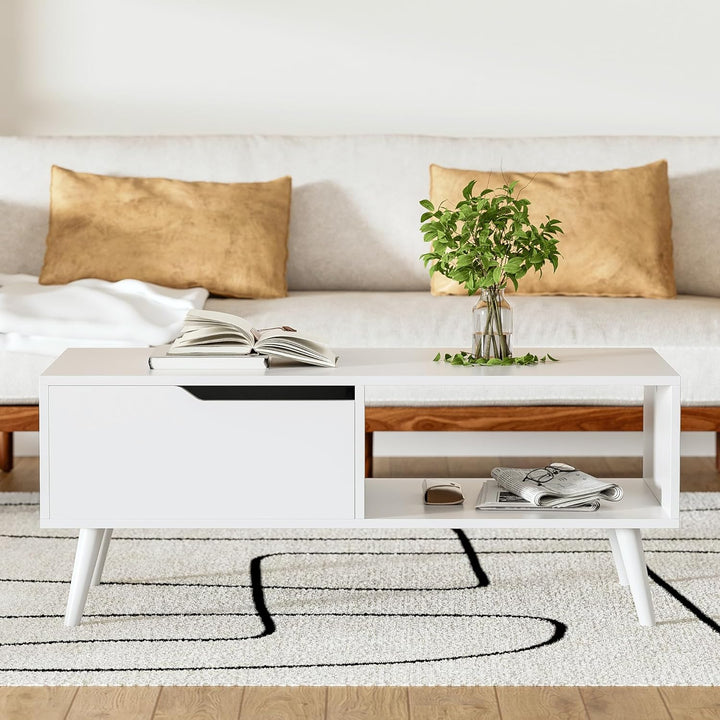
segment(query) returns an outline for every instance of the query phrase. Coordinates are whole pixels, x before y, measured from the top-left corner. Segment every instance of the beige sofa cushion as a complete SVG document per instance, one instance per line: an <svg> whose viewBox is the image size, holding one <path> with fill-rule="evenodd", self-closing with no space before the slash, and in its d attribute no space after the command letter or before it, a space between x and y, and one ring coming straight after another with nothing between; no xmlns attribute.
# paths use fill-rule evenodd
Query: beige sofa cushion
<svg viewBox="0 0 720 720"><path fill-rule="evenodd" d="M431 165L430 201L437 207L441 202L452 209L462 198L462 189L473 179L477 180L476 190L487 187L496 188L513 181L519 182L515 193L530 200L530 220L537 225L547 216L561 220L563 232L558 247L562 255L557 272L548 264L542 274L531 272L519 281L518 293L551 295L666 298L676 296L675 287L667 162L662 160L641 167L597 172L541 173L493 172L452 169ZM464 287L435 272L431 279L431 290L434 295L466 294Z"/></svg>
<svg viewBox="0 0 720 720"><path fill-rule="evenodd" d="M41 284L58 284L91 277L112 281L133 278L174 288L205 287L214 294L228 297L273 298L286 296L287 243L291 195L291 177L285 177L268 182L246 183L190 182L159 178L118 177L81 173L54 166L52 170L50 219L45 258L40 278Z"/></svg>

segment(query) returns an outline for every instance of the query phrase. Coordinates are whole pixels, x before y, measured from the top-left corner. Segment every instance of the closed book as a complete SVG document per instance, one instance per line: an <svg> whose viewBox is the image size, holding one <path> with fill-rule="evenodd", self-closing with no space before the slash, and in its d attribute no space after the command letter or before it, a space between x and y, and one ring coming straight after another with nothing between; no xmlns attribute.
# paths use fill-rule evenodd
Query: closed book
<svg viewBox="0 0 720 720"><path fill-rule="evenodd" d="M149 361L150 368L154 370L199 370L221 370L238 371L263 370L268 367L268 356L253 353L239 356L201 355L184 356L178 355L166 355L150 356Z"/></svg>

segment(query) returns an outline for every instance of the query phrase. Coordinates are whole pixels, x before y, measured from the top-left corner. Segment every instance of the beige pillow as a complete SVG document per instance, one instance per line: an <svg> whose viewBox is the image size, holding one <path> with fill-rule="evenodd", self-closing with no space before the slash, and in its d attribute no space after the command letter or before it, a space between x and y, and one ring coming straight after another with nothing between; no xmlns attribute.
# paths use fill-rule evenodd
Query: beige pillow
<svg viewBox="0 0 720 720"><path fill-rule="evenodd" d="M41 284L57 284L90 277L114 281L131 278L175 288L204 287L216 295L249 298L272 298L286 296L287 241L291 195L291 177L285 177L268 182L245 183L186 182L170 179L118 177L80 173L52 166L50 221L46 252L40 279Z"/></svg>
<svg viewBox="0 0 720 720"><path fill-rule="evenodd" d="M634 296L654 298L673 298L676 293L673 265L669 189L666 160L662 160L645 166L611 171L556 173L490 173L483 171L449 169L431 165L430 201L436 206L445 200L445 207L452 208L462 199L462 189L473 179L477 180L475 192L486 187L496 188L514 180L519 181L515 193L530 200L530 220L537 226L547 215L560 220L563 231L557 246L562 255L556 274L549 263L544 267L542 276L532 271L519 281L519 294L618 296ZM431 279L431 291L433 295L466 294L464 287L435 272Z"/></svg>

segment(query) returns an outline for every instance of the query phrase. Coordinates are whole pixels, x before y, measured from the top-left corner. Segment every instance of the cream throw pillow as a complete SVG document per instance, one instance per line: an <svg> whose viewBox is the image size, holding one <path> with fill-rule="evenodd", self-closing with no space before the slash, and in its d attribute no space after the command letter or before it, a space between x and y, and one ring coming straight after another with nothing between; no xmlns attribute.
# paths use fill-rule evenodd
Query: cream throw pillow
<svg viewBox="0 0 720 720"><path fill-rule="evenodd" d="M41 284L57 284L90 277L114 281L131 278L175 288L204 287L215 295L246 298L272 298L286 296L287 243L291 194L291 177L285 177L268 182L248 183L187 182L170 179L119 177L80 173L52 166L50 221L46 252L40 279Z"/></svg>
<svg viewBox="0 0 720 720"><path fill-rule="evenodd" d="M669 189L666 160L662 160L645 166L611 171L556 173L490 173L483 171L448 169L432 164L430 168L430 200L436 207L442 202L451 209L462 199L462 189L473 179L477 180L474 193L486 187L497 188L508 182L518 181L515 193L530 200L530 220L537 226L547 215L560 220L563 231L557 246L562 255L556 274L549 263L544 267L542 276L532 271L519 281L518 294L617 296L668 298L676 295L673 265ZM435 272L431 279L431 291L433 295L466 294L464 287Z"/></svg>

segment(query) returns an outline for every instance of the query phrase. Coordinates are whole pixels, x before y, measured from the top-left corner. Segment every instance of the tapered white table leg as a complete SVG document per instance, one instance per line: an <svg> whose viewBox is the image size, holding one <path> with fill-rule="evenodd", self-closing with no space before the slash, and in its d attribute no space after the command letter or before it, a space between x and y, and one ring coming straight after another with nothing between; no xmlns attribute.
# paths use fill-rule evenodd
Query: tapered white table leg
<svg viewBox="0 0 720 720"><path fill-rule="evenodd" d="M104 530L100 547L91 582L92 587L100 584L106 558L111 537L113 532L112 527Z"/></svg>
<svg viewBox="0 0 720 720"><path fill-rule="evenodd" d="M654 626L656 621L650 593L649 584L640 531L636 529L616 529L615 531L627 577L635 604L638 617L640 624L646 626Z"/></svg>
<svg viewBox="0 0 720 720"><path fill-rule="evenodd" d="M608 529L608 535L613 557L617 572L620 585L625 586L629 584L621 551L619 545L615 529Z"/></svg>
<svg viewBox="0 0 720 720"><path fill-rule="evenodd" d="M65 626L75 626L80 623L84 609L91 581L95 568L104 533L104 529L81 529L79 534L65 618Z"/></svg>

